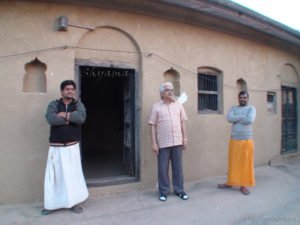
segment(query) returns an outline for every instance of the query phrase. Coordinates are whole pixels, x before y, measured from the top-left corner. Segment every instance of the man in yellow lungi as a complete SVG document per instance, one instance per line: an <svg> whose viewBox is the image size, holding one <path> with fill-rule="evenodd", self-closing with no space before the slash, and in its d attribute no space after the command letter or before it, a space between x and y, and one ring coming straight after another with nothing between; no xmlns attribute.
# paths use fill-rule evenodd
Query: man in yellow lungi
<svg viewBox="0 0 300 225"><path fill-rule="evenodd" d="M241 91L238 96L239 106L233 106L229 111L227 117L228 122L232 123L231 138L229 144L228 171L228 175L227 182L223 184L218 184L218 188L224 189L225 188L230 188L233 186L240 186L240 191L245 195L251 194L247 188L247 187L255 185L254 168L254 145L252 137L252 125L255 119L256 115L256 110L254 106L248 105L249 95L246 91Z"/></svg>

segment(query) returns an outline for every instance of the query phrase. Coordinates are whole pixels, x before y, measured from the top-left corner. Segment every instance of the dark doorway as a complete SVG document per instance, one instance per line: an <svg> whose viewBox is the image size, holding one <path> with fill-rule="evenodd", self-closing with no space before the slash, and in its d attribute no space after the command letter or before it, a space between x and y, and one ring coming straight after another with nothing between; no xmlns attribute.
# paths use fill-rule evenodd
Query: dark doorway
<svg viewBox="0 0 300 225"><path fill-rule="evenodd" d="M128 182L135 178L135 151L134 140L135 136L134 127L134 89L134 83L135 71L132 69L125 69L89 66L79 66L81 90L81 99L87 110L87 119L85 123L82 127L82 135L81 150L83 170L86 179L89 186L96 186L120 183Z"/></svg>
<svg viewBox="0 0 300 225"><path fill-rule="evenodd" d="M282 145L281 149L282 153L293 152L297 151L297 114L297 92L296 88L284 86L283 85L281 89L282 93Z"/></svg>

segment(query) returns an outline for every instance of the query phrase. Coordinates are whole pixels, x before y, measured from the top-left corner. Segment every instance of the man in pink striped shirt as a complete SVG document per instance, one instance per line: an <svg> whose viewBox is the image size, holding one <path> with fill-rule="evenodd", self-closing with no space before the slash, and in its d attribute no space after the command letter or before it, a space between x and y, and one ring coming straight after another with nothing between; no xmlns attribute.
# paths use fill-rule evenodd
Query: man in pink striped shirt
<svg viewBox="0 0 300 225"><path fill-rule="evenodd" d="M167 82L162 84L160 88L161 101L153 105L152 111L149 122L151 128L152 146L152 150L157 154L158 162L158 173L159 195L159 200L166 201L170 186L169 178L168 176L169 164L170 160L172 164L172 175L173 187L175 194L184 200L189 199L188 195L184 192L183 181L182 158L182 150L186 149L187 145L187 136L186 132L185 121L187 118L184 108L180 103L174 100L173 87L172 83Z"/></svg>

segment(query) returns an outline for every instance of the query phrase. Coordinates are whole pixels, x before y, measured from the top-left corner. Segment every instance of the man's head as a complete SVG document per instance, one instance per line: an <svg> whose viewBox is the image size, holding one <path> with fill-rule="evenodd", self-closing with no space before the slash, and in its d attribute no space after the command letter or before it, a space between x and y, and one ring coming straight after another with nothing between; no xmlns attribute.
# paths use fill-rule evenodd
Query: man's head
<svg viewBox="0 0 300 225"><path fill-rule="evenodd" d="M174 95L173 92L173 84L169 82L167 82L160 85L160 94L162 99L165 100L169 100L169 101L173 100Z"/></svg>
<svg viewBox="0 0 300 225"><path fill-rule="evenodd" d="M65 99L73 99L75 95L76 87L76 85L74 81L72 80L66 80L62 82L60 86L61 92L62 97Z"/></svg>
<svg viewBox="0 0 300 225"><path fill-rule="evenodd" d="M248 102L249 98L249 96L248 92L244 91L240 91L242 92L239 92L238 99L240 107L241 106L246 106Z"/></svg>

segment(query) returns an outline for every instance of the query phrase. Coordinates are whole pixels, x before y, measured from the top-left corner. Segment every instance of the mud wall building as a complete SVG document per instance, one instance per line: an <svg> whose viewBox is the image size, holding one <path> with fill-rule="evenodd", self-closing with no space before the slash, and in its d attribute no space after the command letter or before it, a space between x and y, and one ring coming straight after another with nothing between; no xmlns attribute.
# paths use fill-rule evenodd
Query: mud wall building
<svg viewBox="0 0 300 225"><path fill-rule="evenodd" d="M49 101L60 97L59 86L62 80L75 79L78 85L78 97L86 104L88 118L82 129L82 152L83 169L92 197L105 192L113 192L144 188L156 188L156 158L151 149L149 128L147 124L152 105L159 100L159 85L169 79L175 84L178 95L185 92L189 100L184 104L188 117L187 126L189 145L184 157L185 182L189 182L226 174L227 164L227 145L231 126L226 121L226 113L231 106L237 103L238 90L247 89L250 94L250 103L257 108L257 118L254 125L255 165L264 165L276 157L299 153L299 91L300 55L300 33L227 1L140 1L136 0L118 1L78 1L74 0L48 1L27 1L7 0L0 2L0 87L1 104L0 129L1 155L0 160L0 204L43 200L43 185L48 147L49 128L44 117ZM162 73L169 69L174 69L174 77L163 77Z"/></svg>

